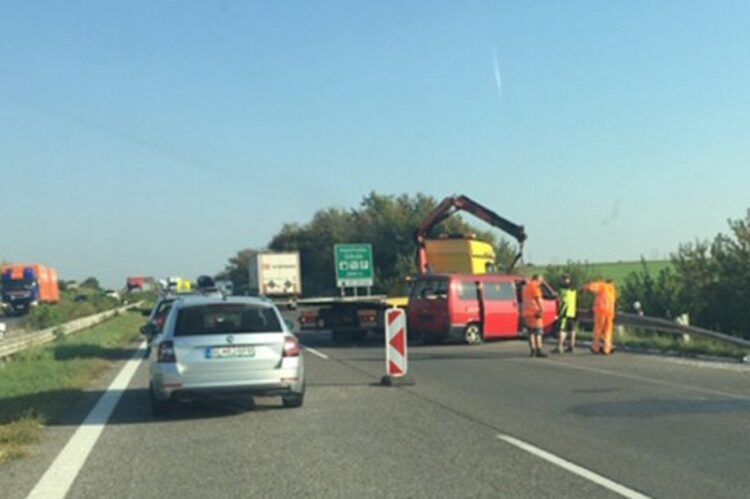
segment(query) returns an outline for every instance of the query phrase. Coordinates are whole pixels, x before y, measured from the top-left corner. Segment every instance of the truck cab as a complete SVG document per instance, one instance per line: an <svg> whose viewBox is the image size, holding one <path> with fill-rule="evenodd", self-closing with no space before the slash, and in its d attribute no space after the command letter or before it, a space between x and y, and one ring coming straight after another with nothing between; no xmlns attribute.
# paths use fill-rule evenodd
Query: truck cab
<svg viewBox="0 0 750 499"><path fill-rule="evenodd" d="M5 265L0 270L0 283L2 287L2 300L4 307L8 309L11 314L26 314L32 306L41 302L46 303L56 303L59 299L59 292L57 280L57 273L53 269L38 265Z"/></svg>

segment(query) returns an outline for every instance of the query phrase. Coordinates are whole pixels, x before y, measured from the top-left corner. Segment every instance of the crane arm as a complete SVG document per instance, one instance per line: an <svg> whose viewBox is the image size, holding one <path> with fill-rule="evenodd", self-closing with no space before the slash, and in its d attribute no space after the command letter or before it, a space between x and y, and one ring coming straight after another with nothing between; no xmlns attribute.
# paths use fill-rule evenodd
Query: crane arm
<svg viewBox="0 0 750 499"><path fill-rule="evenodd" d="M524 227L508 220L466 196L461 195L448 197L441 202L433 211L428 214L418 227L415 233L417 245L417 263L421 273L426 273L428 269L426 250L426 242L429 232L434 226L461 210L468 212L492 226L499 229L515 238L519 245L519 251L511 265L509 270L513 268L517 262L522 256L523 246L527 237Z"/></svg>

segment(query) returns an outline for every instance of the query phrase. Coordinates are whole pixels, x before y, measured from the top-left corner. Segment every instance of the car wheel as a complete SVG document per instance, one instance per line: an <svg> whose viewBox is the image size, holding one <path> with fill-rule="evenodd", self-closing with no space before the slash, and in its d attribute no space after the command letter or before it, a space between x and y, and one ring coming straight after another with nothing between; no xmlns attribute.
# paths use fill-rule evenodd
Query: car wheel
<svg viewBox="0 0 750 499"><path fill-rule="evenodd" d="M464 330L464 340L467 344L472 345L477 345L483 343L483 338L481 329L479 324L474 323L470 323Z"/></svg>
<svg viewBox="0 0 750 499"><path fill-rule="evenodd" d="M297 408L303 405L304 398L304 394L293 393L293 394L286 395L282 396L282 403L284 408Z"/></svg>
<svg viewBox="0 0 750 499"><path fill-rule="evenodd" d="M169 410L171 406L169 402L158 399L155 394L152 386L150 386L149 391L150 398L151 412L153 416L158 417L168 414Z"/></svg>

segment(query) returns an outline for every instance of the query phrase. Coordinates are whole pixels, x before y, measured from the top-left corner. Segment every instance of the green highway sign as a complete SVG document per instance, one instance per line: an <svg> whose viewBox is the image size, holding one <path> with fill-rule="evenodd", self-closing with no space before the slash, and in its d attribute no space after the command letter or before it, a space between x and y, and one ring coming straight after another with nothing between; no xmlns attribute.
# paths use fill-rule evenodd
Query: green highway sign
<svg viewBox="0 0 750 499"><path fill-rule="evenodd" d="M372 251L372 246L369 244L336 244L334 247L337 286L342 288L349 287L369 287L373 286L374 280L374 271Z"/></svg>

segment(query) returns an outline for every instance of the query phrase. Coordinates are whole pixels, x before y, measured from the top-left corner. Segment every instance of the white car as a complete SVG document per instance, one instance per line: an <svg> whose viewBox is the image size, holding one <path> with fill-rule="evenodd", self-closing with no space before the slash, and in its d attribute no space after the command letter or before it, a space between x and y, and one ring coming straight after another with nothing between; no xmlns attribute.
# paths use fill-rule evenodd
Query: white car
<svg viewBox="0 0 750 499"><path fill-rule="evenodd" d="M284 407L300 407L303 403L305 391L304 365L299 343L274 304L259 299L247 297L222 298L199 296L191 296L175 300L162 330L154 339L149 357L150 371L150 395L153 414L162 415L173 402L198 398L207 395L223 395L242 397L280 395Z"/></svg>

